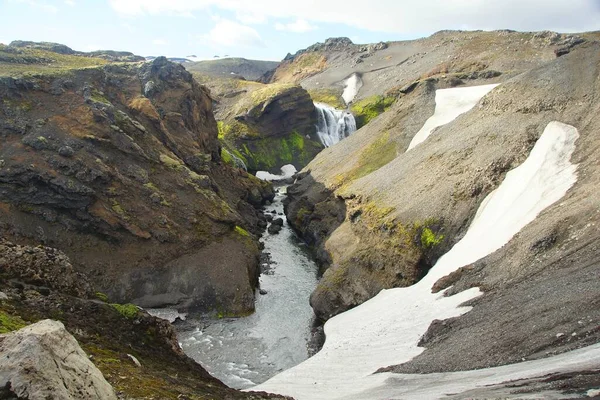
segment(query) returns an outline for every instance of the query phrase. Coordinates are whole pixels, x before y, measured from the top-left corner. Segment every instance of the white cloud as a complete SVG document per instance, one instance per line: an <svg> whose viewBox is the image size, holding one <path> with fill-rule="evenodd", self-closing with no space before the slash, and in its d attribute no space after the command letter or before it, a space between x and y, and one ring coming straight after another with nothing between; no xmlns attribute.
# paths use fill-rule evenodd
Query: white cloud
<svg viewBox="0 0 600 400"><path fill-rule="evenodd" d="M242 0L109 0L112 7L121 14L131 16L149 14L173 13L179 15L184 15L212 8L234 12L241 16L251 15L255 18L296 18L305 20L311 23L338 23L373 31L382 31L401 34L427 33L443 29L455 29L465 26L475 29L496 29L539 30L548 29L562 31L580 31L586 29L600 29L600 7L597 0L506 0L502 1L490 0L447 0L442 2L434 0L407 1L391 0L372 0L367 8L362 0L330 0L323 2L311 0L289 2L280 0L256 0L251 2Z"/></svg>
<svg viewBox="0 0 600 400"><path fill-rule="evenodd" d="M64 0L64 3L69 6L75 6L76 4L77 3L73 0Z"/></svg>
<svg viewBox="0 0 600 400"><path fill-rule="evenodd" d="M315 27L317 26L312 25L304 19L297 19L296 21L288 24L276 23L275 29L281 31L288 31L297 33L301 33L308 32L319 28Z"/></svg>
<svg viewBox="0 0 600 400"><path fill-rule="evenodd" d="M155 39L151 42L155 45L160 46L164 46L169 44L169 42L167 40L158 38L159 39Z"/></svg>
<svg viewBox="0 0 600 400"><path fill-rule="evenodd" d="M266 22L267 22L267 18L264 14L252 13L238 13L240 12L236 13L236 19L243 24L262 24Z"/></svg>
<svg viewBox="0 0 600 400"><path fill-rule="evenodd" d="M9 0L10 2L23 4L28 6L32 9L34 9L48 13L52 14L56 14L58 12L58 8L50 4L45 1L29 0Z"/></svg>
<svg viewBox="0 0 600 400"><path fill-rule="evenodd" d="M265 45L262 39L256 30L248 26L237 23L237 22L225 19L218 19L215 26L208 34L202 37L208 41L213 45L217 47L221 46L230 47L236 46L251 47L264 47Z"/></svg>
<svg viewBox="0 0 600 400"><path fill-rule="evenodd" d="M121 26L126 30L131 33L135 32L136 31L134 27L131 25L127 23L122 23Z"/></svg>

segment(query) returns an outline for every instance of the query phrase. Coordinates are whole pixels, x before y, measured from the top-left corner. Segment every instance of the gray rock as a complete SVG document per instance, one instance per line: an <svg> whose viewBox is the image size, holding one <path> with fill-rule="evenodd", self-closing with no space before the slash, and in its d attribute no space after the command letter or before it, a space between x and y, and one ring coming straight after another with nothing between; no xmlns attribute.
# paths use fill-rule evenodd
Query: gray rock
<svg viewBox="0 0 600 400"><path fill-rule="evenodd" d="M273 226L274 225L283 226L283 219L281 218L277 218L272 221Z"/></svg>
<svg viewBox="0 0 600 400"><path fill-rule="evenodd" d="M271 224L268 228L268 232L271 234L277 234L281 231L282 227L281 225Z"/></svg>
<svg viewBox="0 0 600 400"><path fill-rule="evenodd" d="M88 358L75 339L65 328L61 322L49 320L43 320L18 331L0 336L0 386L5 387L18 398L39 399L117 399L113 389L93 363Z"/></svg>
<svg viewBox="0 0 600 400"><path fill-rule="evenodd" d="M59 155L63 156L64 157L72 157L74 154L74 149L69 146L61 146L58 151Z"/></svg>

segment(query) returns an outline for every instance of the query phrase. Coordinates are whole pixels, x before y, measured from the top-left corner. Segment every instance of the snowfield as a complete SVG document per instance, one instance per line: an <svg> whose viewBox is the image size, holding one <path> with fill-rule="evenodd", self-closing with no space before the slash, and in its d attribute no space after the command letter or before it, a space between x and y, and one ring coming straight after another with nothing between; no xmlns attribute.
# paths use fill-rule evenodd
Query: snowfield
<svg viewBox="0 0 600 400"><path fill-rule="evenodd" d="M478 86L459 88L442 89L436 90L435 103L436 103L434 115L429 118L413 138L407 150L407 152L427 139L435 128L450 123L460 115L472 109L479 101L483 97L499 84L491 84Z"/></svg>
<svg viewBox="0 0 600 400"><path fill-rule="evenodd" d="M547 359L482 370L440 374L414 375L386 373L374 374L379 368L407 362L424 351L416 345L434 319L443 320L461 315L469 311L471 307L461 307L462 303L481 295L477 287L445 298L443 293L431 294L431 288L438 279L499 249L542 211L562 198L576 180L576 166L569 162L579 135L575 127L558 122L551 122L547 126L524 163L509 172L498 188L487 196L480 206L465 236L435 264L426 277L411 287L383 290L377 296L357 307L333 318L325 324L326 343L318 354L299 365L280 374L253 389L292 396L297 399L351 399L438 398L446 393L454 393L509 379L530 377L577 367L600 364L600 344ZM461 95L445 93L440 97L446 99L437 108L450 98L458 99L463 113L496 85L478 88L465 88L477 91L477 95L464 89L448 89L463 91ZM427 122L425 128L436 124L443 119L439 115L436 123ZM445 121L450 112L444 110Z"/></svg>

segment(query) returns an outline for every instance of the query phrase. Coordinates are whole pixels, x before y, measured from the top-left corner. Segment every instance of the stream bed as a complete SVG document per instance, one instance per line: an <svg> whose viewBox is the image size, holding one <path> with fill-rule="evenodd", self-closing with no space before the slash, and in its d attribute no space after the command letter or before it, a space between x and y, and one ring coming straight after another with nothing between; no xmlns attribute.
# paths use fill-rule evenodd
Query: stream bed
<svg viewBox="0 0 600 400"><path fill-rule="evenodd" d="M309 303L309 297L317 283L317 266L305 248L303 243L287 224L283 209L282 201L286 195L286 186L277 188L277 194L272 204L265 207L264 211L284 220L283 229L277 234L264 233L261 239L265 247L263 251L270 255L270 262L263 264L260 280L260 288L268 293L262 295L256 292L256 312L248 317L215 319L188 319L186 325L196 327L178 331L179 341L184 352L198 362L213 375L231 387L239 389L248 388L261 383L280 372L296 365L308 358L308 342L310 338L314 315Z"/></svg>

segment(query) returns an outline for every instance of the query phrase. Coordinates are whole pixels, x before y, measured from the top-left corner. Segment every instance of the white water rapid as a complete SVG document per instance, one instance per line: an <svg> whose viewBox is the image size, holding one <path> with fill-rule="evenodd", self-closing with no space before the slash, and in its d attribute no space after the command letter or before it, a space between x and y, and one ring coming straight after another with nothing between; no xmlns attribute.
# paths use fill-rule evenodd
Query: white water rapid
<svg viewBox="0 0 600 400"><path fill-rule="evenodd" d="M353 115L350 112L342 110L338 110L325 104L319 103L315 103L317 114L318 123L317 126L317 134L322 144L326 147L330 147L353 133L356 129L356 122Z"/></svg>

